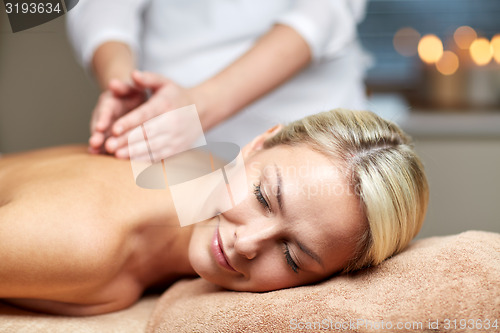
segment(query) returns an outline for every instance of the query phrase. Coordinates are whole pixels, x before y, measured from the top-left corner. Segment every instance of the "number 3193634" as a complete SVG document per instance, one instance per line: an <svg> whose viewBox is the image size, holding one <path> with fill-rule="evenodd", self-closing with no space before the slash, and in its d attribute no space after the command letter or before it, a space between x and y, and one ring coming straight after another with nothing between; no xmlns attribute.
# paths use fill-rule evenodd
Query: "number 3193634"
<svg viewBox="0 0 500 333"><path fill-rule="evenodd" d="M45 3L41 2L31 2L15 3L11 3L7 2L5 5L7 14L44 14L59 13L63 11L61 7L59 2L54 4L49 2Z"/></svg>

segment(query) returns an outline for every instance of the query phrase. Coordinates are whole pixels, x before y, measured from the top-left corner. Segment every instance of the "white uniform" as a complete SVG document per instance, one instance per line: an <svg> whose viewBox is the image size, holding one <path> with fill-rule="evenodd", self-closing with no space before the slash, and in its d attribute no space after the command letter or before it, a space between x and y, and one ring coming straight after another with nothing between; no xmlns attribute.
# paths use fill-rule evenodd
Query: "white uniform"
<svg viewBox="0 0 500 333"><path fill-rule="evenodd" d="M307 68L275 90L247 107L227 121L207 133L207 139L213 141L229 141L243 145L260 133L278 123L285 123L319 111L340 107L359 109L364 108L365 98L363 79L366 61L362 50L357 41L356 26L363 16L367 0L170 0L80 0L77 6L67 14L67 24L70 38L81 64L88 67L94 52L99 45L110 40L126 42L139 58L139 69L159 73L185 87L194 86L219 72L248 50L259 37L277 23L285 24L295 29L307 42L313 54L313 62Z"/></svg>

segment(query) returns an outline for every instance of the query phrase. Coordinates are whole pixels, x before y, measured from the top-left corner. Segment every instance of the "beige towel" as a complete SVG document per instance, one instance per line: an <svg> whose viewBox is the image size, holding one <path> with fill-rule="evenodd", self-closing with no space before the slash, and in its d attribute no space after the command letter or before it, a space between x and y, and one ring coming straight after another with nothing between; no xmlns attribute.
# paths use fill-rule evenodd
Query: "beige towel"
<svg viewBox="0 0 500 333"><path fill-rule="evenodd" d="M500 332L500 234L474 231L470 231L458 235L428 238L413 242L406 251L386 261L380 265L348 276L338 276L319 284L265 293L248 293L225 291L201 279L179 281L161 296L147 327L147 332L321 332L325 331L356 332ZM496 319L498 328L492 327Z"/></svg>

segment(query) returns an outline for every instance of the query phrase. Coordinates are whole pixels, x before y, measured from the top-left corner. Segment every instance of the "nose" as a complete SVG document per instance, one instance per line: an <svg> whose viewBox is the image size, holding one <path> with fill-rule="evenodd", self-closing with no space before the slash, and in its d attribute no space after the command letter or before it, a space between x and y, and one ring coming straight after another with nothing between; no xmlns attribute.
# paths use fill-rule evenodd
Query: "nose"
<svg viewBox="0 0 500 333"><path fill-rule="evenodd" d="M239 225L235 230L234 236L235 236L234 248L237 253L244 256L248 259L254 259L260 252L265 250L279 235L279 225L270 219L266 221L257 221Z"/></svg>

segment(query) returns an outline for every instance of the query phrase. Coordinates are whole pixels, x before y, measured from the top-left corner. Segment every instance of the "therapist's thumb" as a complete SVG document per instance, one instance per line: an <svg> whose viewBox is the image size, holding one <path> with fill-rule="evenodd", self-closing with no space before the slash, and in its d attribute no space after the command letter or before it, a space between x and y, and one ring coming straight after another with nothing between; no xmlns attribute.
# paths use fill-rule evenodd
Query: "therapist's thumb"
<svg viewBox="0 0 500 333"><path fill-rule="evenodd" d="M158 74L150 72L142 72L137 70L132 73L132 78L135 84L140 87L145 89L149 88L150 89L157 89L161 87L170 82L168 79Z"/></svg>

